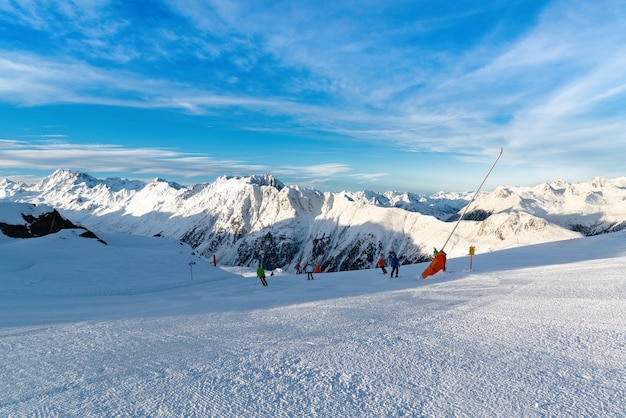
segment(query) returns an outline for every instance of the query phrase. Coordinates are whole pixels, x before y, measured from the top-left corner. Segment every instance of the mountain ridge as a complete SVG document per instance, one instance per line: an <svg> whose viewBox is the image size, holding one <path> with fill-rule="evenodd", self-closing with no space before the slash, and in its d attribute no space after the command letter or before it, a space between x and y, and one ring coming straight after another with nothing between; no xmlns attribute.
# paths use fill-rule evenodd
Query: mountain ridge
<svg viewBox="0 0 626 418"><path fill-rule="evenodd" d="M439 193L427 196L401 192L344 191L326 192L285 185L271 174L248 176L223 176L210 183L197 184L187 187L158 178L150 182L113 178L100 180L88 174L69 170L58 170L34 185L13 182L7 179L0 181L0 201L24 202L54 206L66 217L93 230L110 232L168 236L188 244L205 257L215 257L220 264L248 266L262 264L270 270L277 268L292 269L297 262L320 264L323 271L353 270L373 267L376 260L398 254L405 265L430 260L433 248L445 242L453 226L449 221L457 219L473 193ZM446 249L450 256L467 254L468 246L475 245L479 253L529 244L567 239L619 230L625 226L626 178L608 179L597 177L583 183L570 183L560 180L532 187L500 187L493 191L479 193Z"/></svg>

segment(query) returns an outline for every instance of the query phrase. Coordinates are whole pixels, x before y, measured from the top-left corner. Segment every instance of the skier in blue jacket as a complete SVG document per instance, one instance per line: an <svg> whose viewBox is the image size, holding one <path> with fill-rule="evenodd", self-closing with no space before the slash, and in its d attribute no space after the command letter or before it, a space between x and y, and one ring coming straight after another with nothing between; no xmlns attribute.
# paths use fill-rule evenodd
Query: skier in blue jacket
<svg viewBox="0 0 626 418"><path fill-rule="evenodd" d="M391 266L392 268L390 277L393 277L395 271L396 279L398 276L400 263L399 260L396 255L394 255L391 260Z"/></svg>

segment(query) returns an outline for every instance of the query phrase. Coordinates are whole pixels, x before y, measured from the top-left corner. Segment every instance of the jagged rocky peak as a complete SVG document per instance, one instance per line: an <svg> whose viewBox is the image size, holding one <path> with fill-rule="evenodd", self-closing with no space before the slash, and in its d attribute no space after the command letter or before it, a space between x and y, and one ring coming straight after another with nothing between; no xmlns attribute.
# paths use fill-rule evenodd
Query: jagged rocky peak
<svg viewBox="0 0 626 418"><path fill-rule="evenodd" d="M273 187L281 191L285 186L283 183L270 174L266 174L262 175L253 175L249 177L249 183L254 184L261 186L266 186Z"/></svg>
<svg viewBox="0 0 626 418"><path fill-rule="evenodd" d="M177 190L180 190L185 188L185 186L183 186L178 183L171 181L169 181L160 177L156 177L152 182L153 183L166 183L168 186Z"/></svg>
<svg viewBox="0 0 626 418"><path fill-rule="evenodd" d="M281 191L285 186L280 180L276 179L273 175L269 174L264 174L262 175L240 176L223 176L217 179L216 182L236 180L252 185L273 187Z"/></svg>

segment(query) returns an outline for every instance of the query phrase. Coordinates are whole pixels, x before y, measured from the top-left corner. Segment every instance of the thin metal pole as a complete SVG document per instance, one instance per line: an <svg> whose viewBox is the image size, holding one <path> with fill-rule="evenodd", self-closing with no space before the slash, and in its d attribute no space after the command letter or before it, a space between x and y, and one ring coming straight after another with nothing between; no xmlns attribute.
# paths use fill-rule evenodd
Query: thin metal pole
<svg viewBox="0 0 626 418"><path fill-rule="evenodd" d="M474 200L484 184L490 174L496 165L503 153L503 149L501 146L500 151L498 156L489 170L483 179L480 185L474 194L472 198L468 204L467 204L463 213L459 218L450 234L441 249L443 252L443 250L454 233L456 229Z"/></svg>

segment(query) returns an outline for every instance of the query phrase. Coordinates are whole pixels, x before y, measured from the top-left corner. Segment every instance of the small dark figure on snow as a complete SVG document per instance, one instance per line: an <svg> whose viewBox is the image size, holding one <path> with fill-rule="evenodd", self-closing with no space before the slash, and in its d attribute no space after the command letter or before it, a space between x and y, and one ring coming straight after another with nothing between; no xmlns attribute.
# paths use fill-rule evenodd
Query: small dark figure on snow
<svg viewBox="0 0 626 418"><path fill-rule="evenodd" d="M397 278L398 276L400 263L398 258L394 255L391 260L391 266L392 268L390 277L393 277L395 271L395 277Z"/></svg>
<svg viewBox="0 0 626 418"><path fill-rule="evenodd" d="M262 266L260 264L259 267L257 269L257 275L263 285L264 286L268 286L268 284L266 280L265 272Z"/></svg>
<svg viewBox="0 0 626 418"><path fill-rule="evenodd" d="M301 266L299 262L295 265L296 273L297 274L301 274L302 270L301 272Z"/></svg>
<svg viewBox="0 0 626 418"><path fill-rule="evenodd" d="M378 261L377 265L381 268L383 274L385 274L387 273L385 260L381 257Z"/></svg>

